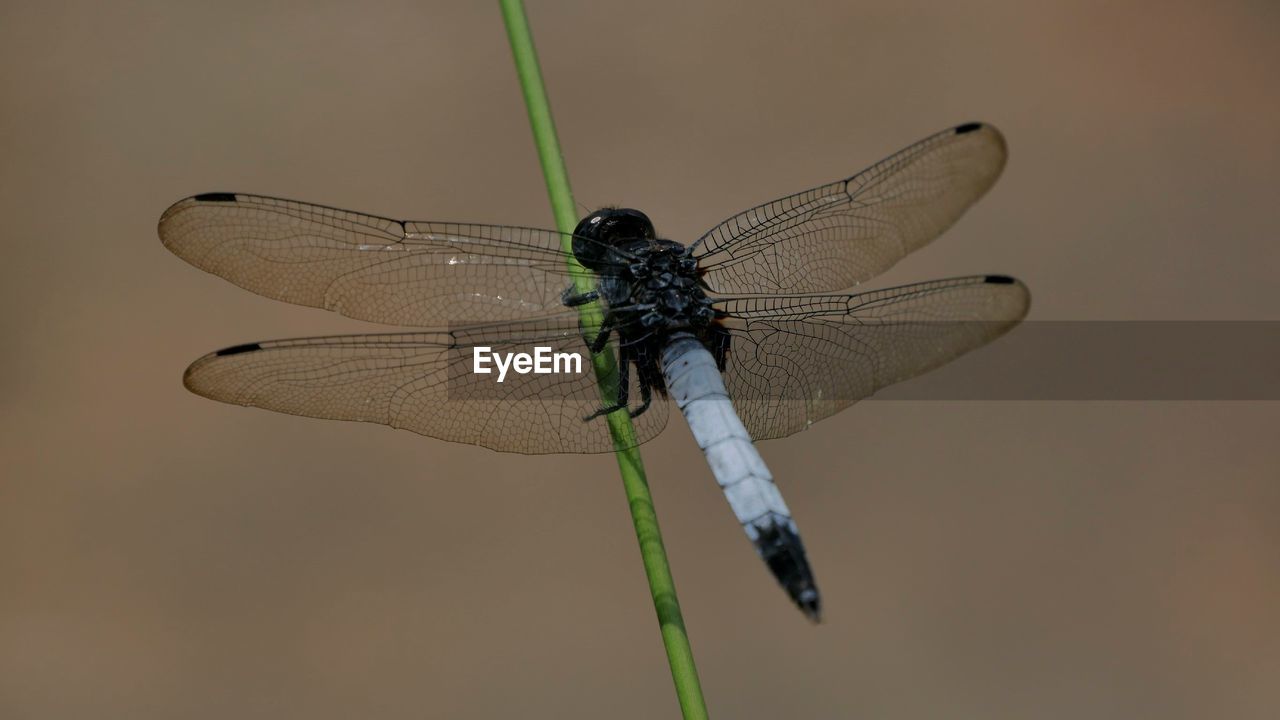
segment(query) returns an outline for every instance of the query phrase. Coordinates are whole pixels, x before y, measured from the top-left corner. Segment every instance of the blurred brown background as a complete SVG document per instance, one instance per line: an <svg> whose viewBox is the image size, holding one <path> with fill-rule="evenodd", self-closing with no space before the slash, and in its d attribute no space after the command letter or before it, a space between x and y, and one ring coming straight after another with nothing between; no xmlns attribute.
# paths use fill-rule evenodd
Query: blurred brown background
<svg viewBox="0 0 1280 720"><path fill-rule="evenodd" d="M161 248L154 224L169 202L202 190L261 192L404 217L549 225L552 221L495 3L5 3L0 11L3 258L0 313L0 718L651 718L678 712L612 457L506 456L374 426L309 420L206 402L181 388L181 370L197 355L235 342L377 328L254 296L188 266ZM680 420L644 451L711 711L718 718L1272 718L1280 705L1280 405L1273 403L866 402L798 436L761 446L803 530L827 605L827 623L808 626L753 555ZM996 123L1010 139L1011 163L997 188L944 239L894 268L884 283L984 272L1014 273L1032 287L1034 319L1279 319L1280 8L1255 2L539 3L529 8L578 199L589 207L618 202L648 210L665 235L686 241L739 208L846 175L931 132L973 118Z"/></svg>

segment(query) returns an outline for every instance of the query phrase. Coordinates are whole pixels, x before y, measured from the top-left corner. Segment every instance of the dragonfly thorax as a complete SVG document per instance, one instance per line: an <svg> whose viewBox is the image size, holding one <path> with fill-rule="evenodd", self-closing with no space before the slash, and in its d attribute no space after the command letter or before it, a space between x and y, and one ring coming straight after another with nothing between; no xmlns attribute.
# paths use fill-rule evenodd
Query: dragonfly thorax
<svg viewBox="0 0 1280 720"><path fill-rule="evenodd" d="M664 245L653 244L644 259L628 266L624 274L628 282L625 302L634 310L636 319L642 327L649 329L662 327L670 329L706 326L714 317L714 311L698 279L696 262L685 255L684 247L675 242L659 241Z"/></svg>
<svg viewBox="0 0 1280 720"><path fill-rule="evenodd" d="M579 262L601 275L600 291L624 335L629 328L649 332L656 329L704 328L714 319L715 313L700 281L697 264L684 245L674 241L658 239L650 219L640 211L622 208L609 208L594 212L582 220L575 231L574 252Z"/></svg>

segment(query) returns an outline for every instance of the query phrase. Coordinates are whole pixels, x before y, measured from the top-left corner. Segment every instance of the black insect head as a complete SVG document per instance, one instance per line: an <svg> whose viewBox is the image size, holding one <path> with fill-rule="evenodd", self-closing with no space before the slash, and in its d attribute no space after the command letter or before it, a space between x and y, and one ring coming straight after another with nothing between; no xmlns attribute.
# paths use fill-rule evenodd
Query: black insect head
<svg viewBox="0 0 1280 720"><path fill-rule="evenodd" d="M573 246L574 255L583 266L598 272L626 261L628 247L654 240L656 236L653 224L645 214L637 210L624 208L605 208L585 216L574 231ZM612 247L624 252L620 253L609 252Z"/></svg>

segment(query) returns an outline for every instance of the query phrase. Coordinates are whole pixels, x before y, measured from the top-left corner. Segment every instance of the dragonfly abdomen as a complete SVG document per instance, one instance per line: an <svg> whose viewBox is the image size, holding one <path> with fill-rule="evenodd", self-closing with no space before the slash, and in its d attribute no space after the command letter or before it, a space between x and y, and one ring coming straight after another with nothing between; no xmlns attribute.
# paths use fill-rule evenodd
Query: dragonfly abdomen
<svg viewBox="0 0 1280 720"><path fill-rule="evenodd" d="M794 521L768 469L734 409L713 356L696 337L686 332L673 333L662 353L662 368L668 391L684 415L696 440L740 523L770 569L797 605L812 619L817 620L819 613L819 595Z"/></svg>

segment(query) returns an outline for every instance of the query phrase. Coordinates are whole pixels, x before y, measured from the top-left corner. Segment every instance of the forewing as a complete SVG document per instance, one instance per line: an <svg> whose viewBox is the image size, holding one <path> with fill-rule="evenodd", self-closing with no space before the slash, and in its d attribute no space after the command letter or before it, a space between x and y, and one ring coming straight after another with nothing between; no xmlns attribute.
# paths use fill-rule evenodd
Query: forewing
<svg viewBox="0 0 1280 720"><path fill-rule="evenodd" d="M717 305L728 314L724 321L732 336L725 373L726 386L737 411L754 439L780 438L800 431L889 385L920 375L1005 334L1026 315L1030 295L1022 283L1002 275L947 279L852 295L735 298L723 300Z"/></svg>
<svg viewBox="0 0 1280 720"><path fill-rule="evenodd" d="M561 310L560 293L569 283L561 242L562 234L551 230L471 224L403 221L287 200L245 194L211 193L183 199L166 210L159 223L159 234L165 246L191 264L261 295L292 303L329 309L362 320L399 325L438 327L451 323L479 323L554 315Z"/></svg>
<svg viewBox="0 0 1280 720"><path fill-rule="evenodd" d="M380 334L280 340L237 346L201 357L188 368L183 381L190 391L215 400L303 416L379 423L441 439L484 446L495 450L530 454L607 452L615 448L604 418L583 419L603 406L600 390L574 314L556 320L456 329L447 333ZM532 346L546 346L554 352L576 352L582 355L582 373L519 374L512 369L499 384L496 368L489 362L490 374L474 373L474 348L487 347L493 352L528 352ZM636 443L647 441L661 431L667 419L667 403L656 397L650 409L634 419ZM631 380L631 398L640 398L634 375Z"/></svg>
<svg viewBox="0 0 1280 720"><path fill-rule="evenodd" d="M991 125L971 123L940 132L906 148L854 176L749 209L722 222L694 243L705 280L712 289L724 293L809 293L845 290L882 272L947 229L994 184L1004 166L1007 153L1003 136Z"/></svg>

